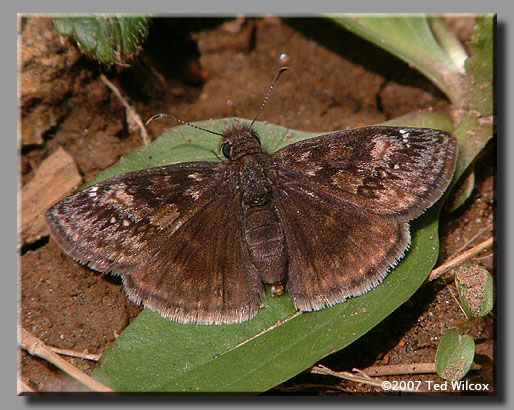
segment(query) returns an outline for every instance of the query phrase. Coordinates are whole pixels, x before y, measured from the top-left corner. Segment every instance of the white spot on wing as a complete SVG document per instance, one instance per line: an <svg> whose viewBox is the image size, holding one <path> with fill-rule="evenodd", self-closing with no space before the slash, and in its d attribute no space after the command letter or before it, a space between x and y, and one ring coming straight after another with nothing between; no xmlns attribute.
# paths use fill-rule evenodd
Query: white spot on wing
<svg viewBox="0 0 514 410"><path fill-rule="evenodd" d="M188 178L192 179L196 181L202 181L204 179L199 173L195 172L193 173L189 175L188 174Z"/></svg>
<svg viewBox="0 0 514 410"><path fill-rule="evenodd" d="M323 169L323 167L318 165L313 165L309 170L305 171L306 174L310 176L315 176L317 173Z"/></svg>
<svg viewBox="0 0 514 410"><path fill-rule="evenodd" d="M184 193L185 195L189 195L190 196L196 201L200 196L200 191L198 190L192 189L194 188L188 188Z"/></svg>
<svg viewBox="0 0 514 410"><path fill-rule="evenodd" d="M298 158L299 161L303 161L307 159L308 159L311 154L311 152L310 151L306 151L302 153Z"/></svg>
<svg viewBox="0 0 514 410"><path fill-rule="evenodd" d="M92 197L96 197L96 192L98 189L98 187L96 186L94 186L89 189L88 196L94 198Z"/></svg>

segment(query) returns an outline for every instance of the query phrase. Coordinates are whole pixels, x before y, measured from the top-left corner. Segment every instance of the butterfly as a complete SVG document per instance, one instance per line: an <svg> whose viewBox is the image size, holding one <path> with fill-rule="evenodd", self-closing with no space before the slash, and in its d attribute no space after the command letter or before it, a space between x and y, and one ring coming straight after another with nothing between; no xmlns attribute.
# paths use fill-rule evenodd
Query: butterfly
<svg viewBox="0 0 514 410"><path fill-rule="evenodd" d="M410 243L409 221L417 217L438 200L450 183L455 168L457 149L455 136L444 131L425 128L374 126L336 132L293 143L271 154L264 151L253 125L282 70L278 72L256 117L251 123L236 121L227 125L221 136L221 151L225 158L222 162L186 162L121 174L68 196L47 210L46 218L52 237L66 254L95 270L121 276L128 298L178 322L205 324L237 323L252 319L257 313L268 284L273 295L289 292L298 311L311 311L321 309L365 293L379 284L404 254ZM159 114L155 117L174 117Z"/></svg>

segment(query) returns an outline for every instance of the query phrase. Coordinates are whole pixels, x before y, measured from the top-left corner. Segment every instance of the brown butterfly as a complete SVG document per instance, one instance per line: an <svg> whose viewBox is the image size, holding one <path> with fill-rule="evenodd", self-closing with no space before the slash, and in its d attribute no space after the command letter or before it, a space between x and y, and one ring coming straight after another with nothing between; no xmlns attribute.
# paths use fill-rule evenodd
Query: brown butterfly
<svg viewBox="0 0 514 410"><path fill-rule="evenodd" d="M253 318L258 312L265 284L269 284L273 293L280 294L284 289L291 294L296 308L302 311L318 310L364 293L378 285L391 267L402 257L410 242L408 222L421 214L439 198L448 186L455 168L457 149L455 136L443 131L423 128L373 126L332 133L294 143L272 154L263 151L253 125L282 70L277 74L255 119L249 124L234 121L222 134L221 150L227 162L188 162L127 173L106 180L69 196L48 209L46 217L53 238L68 255L96 270L121 276L129 298L179 322L204 324L237 323Z"/></svg>

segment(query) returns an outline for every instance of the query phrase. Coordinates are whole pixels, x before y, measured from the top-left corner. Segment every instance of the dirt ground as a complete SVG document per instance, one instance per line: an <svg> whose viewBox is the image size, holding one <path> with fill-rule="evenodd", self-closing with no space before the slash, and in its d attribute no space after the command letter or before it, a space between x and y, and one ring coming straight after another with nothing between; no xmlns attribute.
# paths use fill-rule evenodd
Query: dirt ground
<svg viewBox="0 0 514 410"><path fill-rule="evenodd" d="M119 88L143 119L160 112L169 112L186 121L235 116L250 118L254 116L277 69L285 63L293 70L282 77L259 119L301 130L321 132L374 124L419 109L446 109L450 104L431 83L405 64L376 47L323 19L266 17L254 19L160 19L153 22L143 51L130 68L109 69L81 55L74 43L58 36L49 18L31 18L20 21L20 58L22 81L21 109L22 129L20 168L22 185L31 180L42 161L61 146L74 158L84 182L142 144L139 131L127 126L125 108L98 76L103 72ZM120 279L91 271L63 255L54 242L45 235L41 240L22 246L20 254L19 324L50 346L102 354L141 309L127 300ZM446 331L463 323L465 317L457 301L457 294L451 281L439 280L422 286L412 298L383 322L351 346L322 360L322 364L336 371L350 371L376 365L433 362L438 342ZM494 139L482 153L476 164L476 185L471 196L461 208L441 219L441 263L461 252L464 245L473 246L493 235L495 144ZM304 372L266 394L343 395L384 394L379 388ZM488 383L495 389L496 311L474 322L471 333L476 343L475 361L482 369L469 372L465 380ZM21 350L19 355L21 380L37 391L53 392L82 390L78 383L52 365ZM452 21L452 27L463 40L471 38L473 18ZM496 276L492 250L487 250L474 259ZM441 380L435 374L390 376L388 380ZM172 124L157 121L149 129L152 140ZM95 366L94 362L71 358L70 362L89 373Z"/></svg>

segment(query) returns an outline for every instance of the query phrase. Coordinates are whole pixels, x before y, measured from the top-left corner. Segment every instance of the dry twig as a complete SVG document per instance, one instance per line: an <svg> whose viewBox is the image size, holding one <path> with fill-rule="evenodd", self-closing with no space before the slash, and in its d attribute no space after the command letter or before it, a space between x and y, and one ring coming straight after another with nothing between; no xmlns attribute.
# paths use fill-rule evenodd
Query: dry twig
<svg viewBox="0 0 514 410"><path fill-rule="evenodd" d="M358 372L358 374L354 374L347 372L336 372L322 365L318 365L311 369L311 373L329 375L351 381L365 384L384 389L384 391L392 391L390 382L379 379L375 379L370 377L369 375L362 371L355 369L353 370ZM418 388L414 391L417 393L429 393L428 389ZM398 386L394 388L394 391L404 391L409 392L414 390L408 389L403 389ZM388 388L387 386L383 383L387 383Z"/></svg>
<svg viewBox="0 0 514 410"><path fill-rule="evenodd" d="M396 375L415 374L419 374L436 373L435 363L415 363L413 364L398 364L378 366L372 366L361 371L366 374L372 376L389 376ZM470 370L477 370L482 369L480 365L473 363ZM361 372L360 370L354 368L353 371Z"/></svg>
<svg viewBox="0 0 514 410"><path fill-rule="evenodd" d="M322 365L318 365L311 368L310 372L314 374L318 374L329 375L351 381L367 384L376 387L382 387L383 381L378 379L374 379L366 375L362 376L353 374L348 372L336 372Z"/></svg>
<svg viewBox="0 0 514 410"><path fill-rule="evenodd" d="M72 357L88 360L98 362L101 356L101 354L87 353L76 351L65 349L61 349L53 346L49 346L47 345L48 348L55 353Z"/></svg>
<svg viewBox="0 0 514 410"><path fill-rule="evenodd" d="M116 86L111 82L110 82L104 74L101 74L100 77L103 82L109 87L126 108L127 116L127 120L130 126L131 122L134 122L139 127L141 136L143 140L144 145L150 145L150 139L148 133L144 124L141 118L133 106L131 106L123 96Z"/></svg>
<svg viewBox="0 0 514 410"><path fill-rule="evenodd" d="M432 281L440 277L444 273L448 270L461 264L468 259L493 246L493 238L491 237L485 241L445 263L432 271L427 280L428 281Z"/></svg>
<svg viewBox="0 0 514 410"><path fill-rule="evenodd" d="M84 372L72 365L52 351L43 342L32 335L20 326L18 329L18 343L22 348L26 350L31 354L42 358L48 361L68 374L72 377L92 390L98 392L114 392L112 389L104 385L91 377Z"/></svg>

